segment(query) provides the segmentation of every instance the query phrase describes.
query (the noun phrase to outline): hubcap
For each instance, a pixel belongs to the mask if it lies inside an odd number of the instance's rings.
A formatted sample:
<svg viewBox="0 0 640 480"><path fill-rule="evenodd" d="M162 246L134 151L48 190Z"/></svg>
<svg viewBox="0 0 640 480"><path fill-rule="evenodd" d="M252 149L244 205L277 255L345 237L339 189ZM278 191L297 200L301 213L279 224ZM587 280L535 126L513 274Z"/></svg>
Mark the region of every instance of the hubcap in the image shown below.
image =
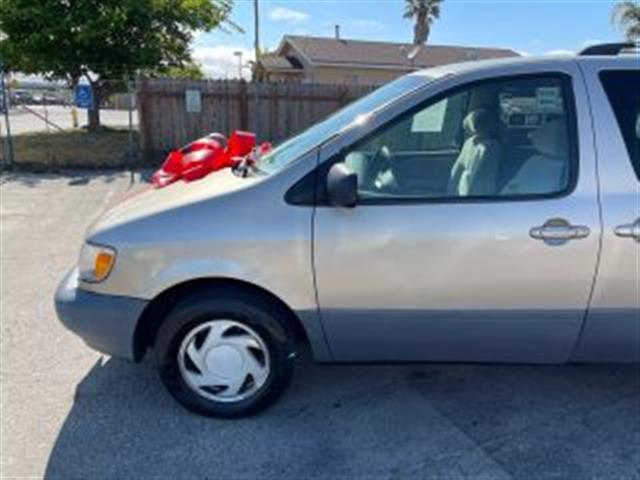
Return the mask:
<svg viewBox="0 0 640 480"><path fill-rule="evenodd" d="M251 328L241 323L230 320L213 320L204 323L188 332L181 343L178 354L178 362L181 375L187 385L196 393L208 399L221 402L235 402L246 399L256 393L266 382L270 369L269 353L261 337Z"/></svg>

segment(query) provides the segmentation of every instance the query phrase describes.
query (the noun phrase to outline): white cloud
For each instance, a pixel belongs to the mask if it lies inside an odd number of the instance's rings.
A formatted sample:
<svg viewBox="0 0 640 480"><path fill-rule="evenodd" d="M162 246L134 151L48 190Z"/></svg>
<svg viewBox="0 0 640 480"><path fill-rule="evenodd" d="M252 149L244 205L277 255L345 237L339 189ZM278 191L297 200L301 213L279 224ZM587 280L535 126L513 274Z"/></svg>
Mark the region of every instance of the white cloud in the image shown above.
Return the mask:
<svg viewBox="0 0 640 480"><path fill-rule="evenodd" d="M202 37L208 33L204 30L200 30L199 29L192 31L192 39L193 43L195 43L199 41Z"/></svg>
<svg viewBox="0 0 640 480"><path fill-rule="evenodd" d="M574 51L568 50L559 49L555 50L552 50L544 53L545 56L556 56L560 55L561 56L570 55L574 55L575 53Z"/></svg>
<svg viewBox="0 0 640 480"><path fill-rule="evenodd" d="M306 21L309 17L309 15L301 11L291 9L284 7L276 7L269 12L269 18L274 21L290 23L298 23Z"/></svg>
<svg viewBox="0 0 640 480"><path fill-rule="evenodd" d="M246 62L254 60L254 50L246 48L227 45L216 45L218 46L195 47L192 52L192 56L195 61L201 65L206 76L212 78L237 78L239 59L233 52L242 52L242 62L248 68L243 68L242 72L244 79L250 79L251 73Z"/></svg>
<svg viewBox="0 0 640 480"><path fill-rule="evenodd" d="M352 26L360 29L381 31L385 29L385 25L380 22L374 20L364 19L358 19L360 20L355 20L351 22Z"/></svg>
<svg viewBox="0 0 640 480"><path fill-rule="evenodd" d="M543 53L547 56L562 55L573 55L587 47L594 45L605 43L605 41L600 39L594 38L588 38L581 42L578 46L576 50L560 49L553 50Z"/></svg>

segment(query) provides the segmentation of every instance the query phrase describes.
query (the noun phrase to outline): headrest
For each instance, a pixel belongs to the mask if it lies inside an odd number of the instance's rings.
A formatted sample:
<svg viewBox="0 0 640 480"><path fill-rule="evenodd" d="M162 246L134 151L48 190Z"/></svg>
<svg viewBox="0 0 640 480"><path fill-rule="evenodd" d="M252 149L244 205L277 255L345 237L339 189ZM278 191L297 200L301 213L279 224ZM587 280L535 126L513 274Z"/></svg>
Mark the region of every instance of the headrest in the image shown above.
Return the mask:
<svg viewBox="0 0 640 480"><path fill-rule="evenodd" d="M530 134L533 146L542 154L555 157L565 157L568 153L568 143L566 126L564 121L555 120L542 125Z"/></svg>
<svg viewBox="0 0 640 480"><path fill-rule="evenodd" d="M496 115L492 111L482 108L471 111L465 118L463 124L465 131L469 136L490 137L497 135L498 131L498 120Z"/></svg>

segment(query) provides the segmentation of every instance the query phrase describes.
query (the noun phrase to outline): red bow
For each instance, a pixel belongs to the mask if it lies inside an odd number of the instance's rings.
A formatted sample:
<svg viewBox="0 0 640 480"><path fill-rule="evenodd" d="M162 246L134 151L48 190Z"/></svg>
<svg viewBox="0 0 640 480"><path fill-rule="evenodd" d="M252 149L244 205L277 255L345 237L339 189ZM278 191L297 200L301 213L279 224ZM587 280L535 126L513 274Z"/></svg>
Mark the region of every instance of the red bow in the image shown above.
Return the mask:
<svg viewBox="0 0 640 480"><path fill-rule="evenodd" d="M212 134L197 140L179 150L175 150L170 152L161 169L155 172L152 178L152 183L155 188L162 188L181 179L188 182L200 179L212 172L235 166L244 161L253 162L257 157L270 151L272 146L268 143L264 143L256 150L256 137L254 133L235 130L227 142L225 137L220 134Z"/></svg>

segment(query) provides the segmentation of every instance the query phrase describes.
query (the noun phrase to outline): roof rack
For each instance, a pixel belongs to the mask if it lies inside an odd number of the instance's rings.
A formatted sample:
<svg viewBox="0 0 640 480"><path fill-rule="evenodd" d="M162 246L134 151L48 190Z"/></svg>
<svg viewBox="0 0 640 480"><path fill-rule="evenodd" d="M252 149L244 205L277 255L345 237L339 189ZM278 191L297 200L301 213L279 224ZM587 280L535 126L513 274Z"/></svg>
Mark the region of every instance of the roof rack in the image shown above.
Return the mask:
<svg viewBox="0 0 640 480"><path fill-rule="evenodd" d="M620 43L606 43L589 46L579 52L578 56L616 56L628 50L631 51L638 51L639 45L633 42L622 42Z"/></svg>

